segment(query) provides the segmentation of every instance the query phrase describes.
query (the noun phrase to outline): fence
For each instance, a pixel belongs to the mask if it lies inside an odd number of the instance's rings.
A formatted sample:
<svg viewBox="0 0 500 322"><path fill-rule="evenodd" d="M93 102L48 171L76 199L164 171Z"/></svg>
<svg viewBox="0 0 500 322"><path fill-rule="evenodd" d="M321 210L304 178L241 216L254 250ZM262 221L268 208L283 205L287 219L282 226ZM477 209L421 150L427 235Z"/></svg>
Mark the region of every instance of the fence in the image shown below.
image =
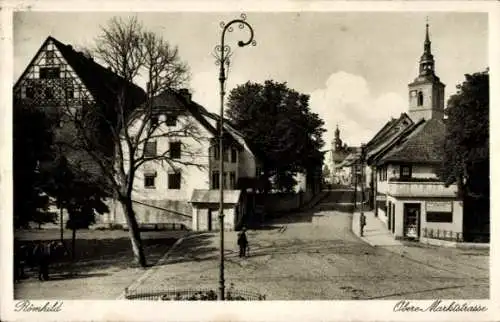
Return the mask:
<svg viewBox="0 0 500 322"><path fill-rule="evenodd" d="M462 242L464 241L463 237L463 233L459 232L454 232L452 231L428 228L423 228L422 233L423 237L426 238L436 239L449 241Z"/></svg>
<svg viewBox="0 0 500 322"><path fill-rule="evenodd" d="M129 300L167 301L213 301L217 300L217 292L212 289L180 289L157 291L138 290L132 291L125 289L125 298ZM260 294L244 290L227 289L225 293L225 300L230 301L258 301L265 300L265 295Z"/></svg>

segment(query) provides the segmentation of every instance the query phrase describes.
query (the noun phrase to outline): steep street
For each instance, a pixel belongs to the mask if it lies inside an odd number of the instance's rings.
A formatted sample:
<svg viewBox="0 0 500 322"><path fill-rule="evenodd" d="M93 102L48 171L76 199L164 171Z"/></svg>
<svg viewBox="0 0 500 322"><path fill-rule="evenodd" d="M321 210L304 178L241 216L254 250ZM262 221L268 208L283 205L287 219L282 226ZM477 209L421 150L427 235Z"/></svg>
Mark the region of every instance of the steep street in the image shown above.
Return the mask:
<svg viewBox="0 0 500 322"><path fill-rule="evenodd" d="M293 214L274 221L261 229L249 231L250 257L242 259L238 257L235 232L226 232L225 237L225 272L226 288L233 284L236 289L264 293L269 300L395 299L403 297L409 299L460 298L487 298L489 294L489 252L485 250L466 250L432 247L419 244L408 244L397 250L386 247L374 247L367 244L352 233L351 228L352 214L332 209L349 199L352 192L331 191L324 200L311 210ZM211 288L216 289L219 273L219 236L216 232L192 235L175 248L166 261L146 278L136 289L147 291L167 289Z"/></svg>

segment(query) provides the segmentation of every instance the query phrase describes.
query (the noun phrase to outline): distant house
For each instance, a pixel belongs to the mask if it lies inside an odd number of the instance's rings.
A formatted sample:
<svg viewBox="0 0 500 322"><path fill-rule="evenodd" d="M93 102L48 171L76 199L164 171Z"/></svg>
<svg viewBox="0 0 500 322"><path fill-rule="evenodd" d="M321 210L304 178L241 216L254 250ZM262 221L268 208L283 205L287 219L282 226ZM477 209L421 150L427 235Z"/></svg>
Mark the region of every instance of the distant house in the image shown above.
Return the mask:
<svg viewBox="0 0 500 322"><path fill-rule="evenodd" d="M217 126L220 118L192 100L188 90L166 90L152 100L154 115L150 120L145 120L139 107L136 112L137 115L132 123L130 133L134 133L134 128L140 127L143 122L154 122L158 124L153 136L160 134L155 138L149 140L143 148L145 153L152 155L169 154L170 164L151 161L141 165L137 172L132 196L138 222L142 225L160 226L171 223L181 223L194 230L219 230L219 187L223 186L225 196L224 200L225 215L225 229L235 229L242 220L246 208L240 205L244 202L239 185L239 179L255 178L257 174L257 160L240 133L229 124L225 122L224 131L225 148L220 153ZM111 206L111 212L105 216L104 223L118 223L124 225L126 221L121 206L116 203ZM196 128L197 136L184 136L182 130L187 123ZM223 182L220 182L219 164L221 157L224 162Z"/></svg>
<svg viewBox="0 0 500 322"><path fill-rule="evenodd" d="M347 146L347 144L343 143L340 137L340 132L338 124L335 131L335 136L332 143L331 156L331 170L331 179L332 183L337 184L343 184L347 185L351 184L350 173L347 173L346 168L349 167L345 161L348 156L357 149L354 147Z"/></svg>
<svg viewBox="0 0 500 322"><path fill-rule="evenodd" d="M421 56L419 74L415 80L409 84L409 112L401 114L399 118L389 120L366 145L366 161L372 172L371 182L374 188L372 197L375 207L374 212L386 225L396 238L430 239L435 238L461 240L463 231L463 209L462 202L457 195L457 185L445 186L438 176L439 170L444 157L444 141L445 131L444 110L444 86L434 72L434 59L431 52L427 25L423 56Z"/></svg>

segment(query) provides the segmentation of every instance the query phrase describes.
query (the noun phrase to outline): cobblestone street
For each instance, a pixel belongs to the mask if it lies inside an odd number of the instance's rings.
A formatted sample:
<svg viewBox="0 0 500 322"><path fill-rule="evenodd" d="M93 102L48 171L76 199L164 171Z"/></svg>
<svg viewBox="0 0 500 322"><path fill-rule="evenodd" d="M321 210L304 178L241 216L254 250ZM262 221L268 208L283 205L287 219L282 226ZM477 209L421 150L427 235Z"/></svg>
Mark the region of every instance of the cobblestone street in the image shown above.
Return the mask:
<svg viewBox="0 0 500 322"><path fill-rule="evenodd" d="M226 232L225 237L225 272L226 288L233 284L235 288L262 293L270 300L284 300L389 299L473 298L489 298L489 250L465 250L433 247L416 244L410 244L395 250L391 246L375 247L368 245L351 232L352 214L324 210L324 205L320 204L314 210L294 215L287 219L275 222L260 230L250 230L248 234L250 245L250 257L242 259L238 257L235 232ZM175 248L165 263L146 278L136 289L147 291L167 289L218 288L219 238L217 233L205 233L191 236Z"/></svg>

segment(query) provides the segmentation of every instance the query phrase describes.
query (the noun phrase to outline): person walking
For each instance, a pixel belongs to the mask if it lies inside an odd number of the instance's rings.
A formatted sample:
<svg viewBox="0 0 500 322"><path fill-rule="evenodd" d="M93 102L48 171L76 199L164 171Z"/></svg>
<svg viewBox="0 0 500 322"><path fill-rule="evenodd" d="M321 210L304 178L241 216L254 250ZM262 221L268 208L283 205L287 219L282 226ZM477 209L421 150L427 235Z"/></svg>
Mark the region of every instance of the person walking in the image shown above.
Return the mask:
<svg viewBox="0 0 500 322"><path fill-rule="evenodd" d="M241 231L238 234L237 242L239 247L239 257L245 257L246 255L246 251L248 246L248 242L246 234L246 229L244 226Z"/></svg>
<svg viewBox="0 0 500 322"><path fill-rule="evenodd" d="M360 216L360 236L363 237L364 231L364 227L366 224L366 217L364 213L361 213Z"/></svg>

